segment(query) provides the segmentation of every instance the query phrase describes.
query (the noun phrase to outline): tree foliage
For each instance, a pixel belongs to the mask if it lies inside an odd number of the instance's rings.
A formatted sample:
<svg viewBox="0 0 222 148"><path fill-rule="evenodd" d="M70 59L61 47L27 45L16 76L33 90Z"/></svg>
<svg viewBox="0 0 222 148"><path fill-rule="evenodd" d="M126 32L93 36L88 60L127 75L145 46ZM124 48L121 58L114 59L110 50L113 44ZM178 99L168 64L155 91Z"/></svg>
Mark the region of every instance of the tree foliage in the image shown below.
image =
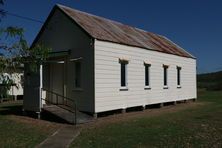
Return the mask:
<svg viewBox="0 0 222 148"><path fill-rule="evenodd" d="M1 23L1 19L4 15L5 17L5 12L1 7L0 9L0 21ZM4 0L0 0L0 6L4 5Z"/></svg>
<svg viewBox="0 0 222 148"><path fill-rule="evenodd" d="M197 76L198 88L204 88L208 90L222 90L222 71L217 72L205 74L200 74Z"/></svg>
<svg viewBox="0 0 222 148"><path fill-rule="evenodd" d="M40 64L45 61L48 56L49 51L50 53L50 48L47 47L42 44L38 44L30 48L24 36L24 29L20 27L14 26L9 26L4 28L0 28L0 50L3 52L4 56L1 56L0 61L0 65L4 66L0 69L0 73L1 73L7 70L7 68L11 68L28 62L29 64L33 65ZM3 8L0 8L0 12L1 16L5 16L5 12ZM3 6L5 2L4 0L0 0L0 6Z"/></svg>
<svg viewBox="0 0 222 148"><path fill-rule="evenodd" d="M1 53L0 58L0 79L4 80L4 84L7 88L9 87L5 85L11 85L11 79L10 81L8 77L5 77L4 73L8 73L11 74L15 72L16 72L17 67L20 67L25 64L28 63L33 71L37 71L37 69L38 65L43 63L46 59L48 56L49 51L50 53L50 48L47 47L43 45L38 44L30 48L24 36L24 29L20 27L14 26L9 26L4 28L0 28L0 49ZM0 22L3 21L4 17L7 13L4 12L6 11L2 8L5 2L4 0L0 0Z"/></svg>
<svg viewBox="0 0 222 148"><path fill-rule="evenodd" d="M12 77L11 79L9 75L4 75L4 79L1 80L1 82L0 87L1 85L0 90L0 101L1 103L1 99L4 98L8 98L9 97L8 90L10 90L11 86L15 85L14 84Z"/></svg>

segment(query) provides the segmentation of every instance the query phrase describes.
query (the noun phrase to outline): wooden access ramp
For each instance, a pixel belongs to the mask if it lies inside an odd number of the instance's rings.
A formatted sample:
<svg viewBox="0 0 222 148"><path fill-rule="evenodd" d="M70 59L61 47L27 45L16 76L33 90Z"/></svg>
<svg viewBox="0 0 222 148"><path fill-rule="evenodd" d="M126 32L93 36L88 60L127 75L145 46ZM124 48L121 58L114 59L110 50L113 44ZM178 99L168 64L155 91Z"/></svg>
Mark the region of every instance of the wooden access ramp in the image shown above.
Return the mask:
<svg viewBox="0 0 222 148"><path fill-rule="evenodd" d="M42 109L44 111L46 111L66 121L69 123L74 124L81 124L91 122L95 119L91 116L86 114L79 111L78 111L75 113L72 112L64 108L57 105L44 105Z"/></svg>
<svg viewBox="0 0 222 148"><path fill-rule="evenodd" d="M77 124L86 123L92 121L93 121L94 118L91 116L87 114L81 112L77 109L77 105L74 99L69 98L55 92L45 89L42 88L41 91L42 95L41 96L42 103L43 102L47 103L42 106L42 111L46 111L68 122L68 123Z"/></svg>

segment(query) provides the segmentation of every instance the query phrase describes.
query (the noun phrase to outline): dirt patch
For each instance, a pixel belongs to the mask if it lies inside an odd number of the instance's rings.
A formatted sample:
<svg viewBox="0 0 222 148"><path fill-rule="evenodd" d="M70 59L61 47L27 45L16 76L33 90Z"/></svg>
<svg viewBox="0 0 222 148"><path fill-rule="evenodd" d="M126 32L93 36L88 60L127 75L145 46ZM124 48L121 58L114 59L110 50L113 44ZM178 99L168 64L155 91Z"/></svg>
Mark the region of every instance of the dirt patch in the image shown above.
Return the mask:
<svg viewBox="0 0 222 148"><path fill-rule="evenodd" d="M177 112L183 110L189 109L200 106L206 105L206 103L200 102L186 102L188 103L183 103L175 105L165 106L161 108L147 109L143 111L131 112L127 112L127 113L111 115L106 117L102 117L97 119L93 122L84 124L82 125L78 125L78 126L86 128L92 128L100 126L105 126L111 123L115 123L129 120L133 119L137 119L143 117L152 117L157 116L168 113L172 113Z"/></svg>

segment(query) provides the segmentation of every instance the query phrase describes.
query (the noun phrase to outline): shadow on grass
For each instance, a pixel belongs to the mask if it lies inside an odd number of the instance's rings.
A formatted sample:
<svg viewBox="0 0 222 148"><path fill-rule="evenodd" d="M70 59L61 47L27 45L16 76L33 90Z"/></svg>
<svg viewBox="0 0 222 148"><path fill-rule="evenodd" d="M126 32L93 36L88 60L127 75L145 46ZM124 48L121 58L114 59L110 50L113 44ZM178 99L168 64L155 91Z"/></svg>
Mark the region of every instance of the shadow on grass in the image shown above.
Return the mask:
<svg viewBox="0 0 222 148"><path fill-rule="evenodd" d="M0 116L7 116L11 115L20 116L24 116L36 119L38 118L38 114L35 112L28 112L30 111L23 112L23 106L22 101L14 101L12 102L8 102L0 103ZM67 123L66 121L49 112L45 111L42 111L41 114L41 120L52 122L59 123Z"/></svg>
<svg viewBox="0 0 222 148"><path fill-rule="evenodd" d="M0 104L0 115L4 116L9 115L16 115L21 116L22 114L22 104L17 102L8 102Z"/></svg>
<svg viewBox="0 0 222 148"><path fill-rule="evenodd" d="M47 121L51 122L62 123L69 124L67 121L49 112L45 111L44 110L41 114L41 119Z"/></svg>

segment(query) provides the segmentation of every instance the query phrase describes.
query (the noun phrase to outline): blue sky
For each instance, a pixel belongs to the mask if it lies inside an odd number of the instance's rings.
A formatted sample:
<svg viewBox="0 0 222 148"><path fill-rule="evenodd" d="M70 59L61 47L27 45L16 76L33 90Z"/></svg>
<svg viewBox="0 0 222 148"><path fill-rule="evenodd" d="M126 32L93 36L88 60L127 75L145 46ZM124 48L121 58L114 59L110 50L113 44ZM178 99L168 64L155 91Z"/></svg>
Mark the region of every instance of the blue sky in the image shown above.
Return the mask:
<svg viewBox="0 0 222 148"><path fill-rule="evenodd" d="M197 57L198 71L200 73L222 70L222 18L222 1L218 0L157 0L153 1L145 0L74 0L6 0L6 4L3 8L9 12L39 20L45 21L46 18L55 4L58 3L72 7L76 9L80 10L117 21L149 31L157 33L166 36L173 41ZM11 16L7 16L0 25L1 27L3 26L12 25L22 27L26 30L25 35L30 45L40 29L42 24L18 18Z"/></svg>

